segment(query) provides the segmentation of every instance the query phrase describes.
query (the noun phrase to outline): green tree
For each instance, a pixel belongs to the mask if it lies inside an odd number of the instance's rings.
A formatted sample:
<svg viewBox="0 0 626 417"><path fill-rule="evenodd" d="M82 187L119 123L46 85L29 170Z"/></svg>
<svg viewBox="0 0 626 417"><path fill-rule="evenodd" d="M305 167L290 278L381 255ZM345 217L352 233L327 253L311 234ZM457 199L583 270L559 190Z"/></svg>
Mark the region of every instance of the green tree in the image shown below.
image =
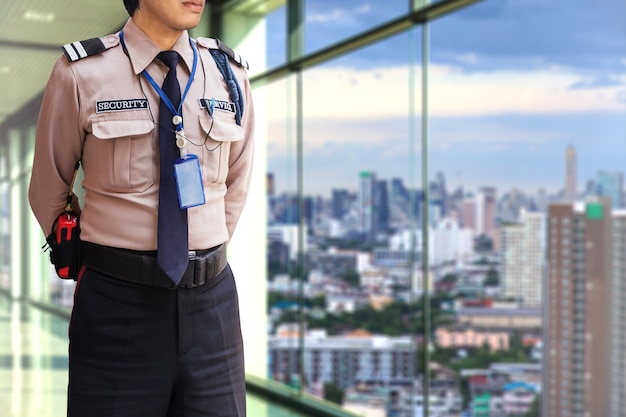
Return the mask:
<svg viewBox="0 0 626 417"><path fill-rule="evenodd" d="M345 393L342 389L331 383L324 383L324 399L331 402L341 405L343 404Z"/></svg>
<svg viewBox="0 0 626 417"><path fill-rule="evenodd" d="M341 279L349 284L354 287L358 287L360 283L360 276L357 271L351 270L347 270L341 277Z"/></svg>
<svg viewBox="0 0 626 417"><path fill-rule="evenodd" d="M311 307L314 308L324 308L326 305L326 296L324 295L319 295L307 300L307 302L309 302Z"/></svg>
<svg viewBox="0 0 626 417"><path fill-rule="evenodd" d="M458 275L453 273L450 273L446 274L439 280L444 283L450 283L448 282L455 283L458 281Z"/></svg>
<svg viewBox="0 0 626 417"><path fill-rule="evenodd" d="M494 268L490 268L487 273L486 279L485 279L483 284L486 286L498 286L499 284L499 273Z"/></svg>
<svg viewBox="0 0 626 417"><path fill-rule="evenodd" d="M530 409L524 416L525 417L541 417L541 396L536 394Z"/></svg>

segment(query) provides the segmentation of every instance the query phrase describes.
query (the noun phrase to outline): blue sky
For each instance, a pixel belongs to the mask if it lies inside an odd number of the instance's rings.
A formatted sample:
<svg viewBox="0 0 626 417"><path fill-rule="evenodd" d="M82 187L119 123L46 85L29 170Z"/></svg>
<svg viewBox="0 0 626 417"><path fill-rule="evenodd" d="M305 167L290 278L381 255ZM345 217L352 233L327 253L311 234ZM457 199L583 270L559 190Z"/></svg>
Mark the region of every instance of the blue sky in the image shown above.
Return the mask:
<svg viewBox="0 0 626 417"><path fill-rule="evenodd" d="M550 0L484 0L430 24L430 173L444 172L451 187L462 185L468 189L495 184L501 194L516 186L532 192L542 187L555 192L563 185L565 148L571 144L578 152L579 188L600 169L626 171L626 24L626 2L622 0ZM409 55L410 36L407 32L304 73L305 121L305 185L307 193L326 193L333 187L356 188L360 170L373 170L382 178L402 177L408 181L412 163L420 163L419 142L411 158L408 140L411 128L408 115ZM306 50L312 51L398 16L406 10L407 0L346 0L342 1L308 0L306 4ZM279 189L290 187L283 169L296 169L284 159L292 149L285 144L294 136L286 134L285 114L292 112L284 98L294 91L283 84L268 88L277 113L270 117L269 170L275 172ZM269 44L283 40L284 13L279 12L270 17ZM270 47L269 64L280 62L285 51ZM421 30L416 30L417 44L413 53L420 59ZM419 132L419 108L415 128ZM418 175L421 168L413 165Z"/></svg>

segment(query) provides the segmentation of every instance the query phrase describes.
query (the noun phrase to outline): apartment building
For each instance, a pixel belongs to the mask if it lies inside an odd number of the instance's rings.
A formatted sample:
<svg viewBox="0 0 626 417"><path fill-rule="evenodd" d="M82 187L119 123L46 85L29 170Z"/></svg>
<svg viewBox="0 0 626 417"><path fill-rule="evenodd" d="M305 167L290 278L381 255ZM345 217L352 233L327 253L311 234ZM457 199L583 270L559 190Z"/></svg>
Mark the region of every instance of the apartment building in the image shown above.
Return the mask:
<svg viewBox="0 0 626 417"><path fill-rule="evenodd" d="M540 307L542 302L541 283L543 277L545 242L545 213L531 212L522 209L519 223L504 225L500 228L500 238L502 253L502 259L500 279L505 297L515 299L521 305L529 307Z"/></svg>
<svg viewBox="0 0 626 417"><path fill-rule="evenodd" d="M270 368L275 380L288 380L293 372L300 369L300 358L303 358L303 373L307 378L306 385L331 383L343 389L359 385L388 386L411 386L415 378L416 366L416 349L411 337L407 336L393 337L371 334L361 331L356 331L347 335L335 336L328 335L325 330L309 330L304 337L303 354L299 350L297 340L293 334L286 334L279 329L276 335L269 338Z"/></svg>
<svg viewBox="0 0 626 417"><path fill-rule="evenodd" d="M548 211L547 238L547 277L545 281L544 326L543 416L555 417L624 416L622 372L619 379L615 365L624 363L622 319L622 307L612 302L622 290L616 283L621 283L626 276L620 262L625 256L616 250L621 247L614 242L614 226L623 227L623 218L611 212L610 200L601 198L580 202L562 202L550 204Z"/></svg>

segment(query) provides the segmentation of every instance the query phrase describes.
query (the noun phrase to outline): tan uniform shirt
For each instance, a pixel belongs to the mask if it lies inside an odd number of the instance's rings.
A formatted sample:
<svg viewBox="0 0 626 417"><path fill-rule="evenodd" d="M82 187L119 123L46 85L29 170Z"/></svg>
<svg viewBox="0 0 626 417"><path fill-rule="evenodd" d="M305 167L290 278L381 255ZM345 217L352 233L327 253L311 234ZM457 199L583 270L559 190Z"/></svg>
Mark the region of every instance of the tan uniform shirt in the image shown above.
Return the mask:
<svg viewBox="0 0 626 417"><path fill-rule="evenodd" d="M82 160L85 196L82 207L75 204L75 212L80 213L81 240L109 246L137 250L155 250L157 246L157 222L159 175L158 116L160 96L141 74L145 68L160 87L168 70L156 57L160 49L129 19L123 30L128 56L124 53L118 33L102 38L107 50L71 63L63 56L56 63L45 91L37 127L34 162L29 194L32 209L46 236L51 232L54 220L63 210L76 161ZM252 163L254 115L250 86L245 70L231 61L231 66L243 93L244 107L241 128L227 106L216 106L212 118L201 104L201 99L214 99L218 102L232 102L223 77L207 49L218 47L215 40L200 37L197 41L198 59L196 74L183 105L182 113L188 153L197 155L200 160L206 204L188 209L190 250L209 248L230 240L242 210L248 190ZM193 50L185 31L173 47L181 55L176 73L183 93L193 65Z"/></svg>

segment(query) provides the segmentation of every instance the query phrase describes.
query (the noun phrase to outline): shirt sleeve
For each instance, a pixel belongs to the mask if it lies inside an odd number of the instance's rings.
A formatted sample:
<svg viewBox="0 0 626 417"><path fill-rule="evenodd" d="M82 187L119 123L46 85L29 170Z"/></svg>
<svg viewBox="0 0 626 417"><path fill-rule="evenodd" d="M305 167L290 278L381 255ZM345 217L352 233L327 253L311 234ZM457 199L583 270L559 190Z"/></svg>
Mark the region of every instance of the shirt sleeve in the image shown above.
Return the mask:
<svg viewBox="0 0 626 417"><path fill-rule="evenodd" d="M235 228L244 207L249 189L251 176L254 150L254 132L255 124L253 103L250 84L245 72L242 70L236 73L242 85L244 93L244 113L242 119L242 127L244 130L244 136L243 140L231 143L228 177L226 179L227 192L224 198L226 215L226 224L230 238L232 238Z"/></svg>
<svg viewBox="0 0 626 417"><path fill-rule="evenodd" d="M80 104L78 84L70 63L62 56L56 62L45 90L37 123L33 165L28 195L32 210L46 237L51 231L55 219L63 212L76 164L81 157L84 132L81 126ZM74 196L73 212L79 216L81 210L76 198Z"/></svg>

